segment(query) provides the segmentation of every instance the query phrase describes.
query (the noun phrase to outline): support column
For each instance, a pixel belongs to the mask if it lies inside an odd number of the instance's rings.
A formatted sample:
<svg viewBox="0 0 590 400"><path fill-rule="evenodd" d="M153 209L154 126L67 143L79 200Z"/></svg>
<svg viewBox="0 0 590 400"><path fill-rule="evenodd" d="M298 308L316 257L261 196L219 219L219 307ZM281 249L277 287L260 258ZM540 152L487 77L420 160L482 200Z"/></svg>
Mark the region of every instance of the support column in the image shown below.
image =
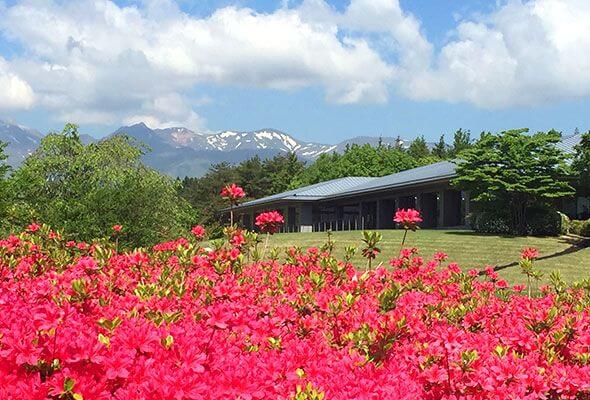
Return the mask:
<svg viewBox="0 0 590 400"><path fill-rule="evenodd" d="M312 204L302 204L300 207L300 232L313 232L313 208Z"/></svg>
<svg viewBox="0 0 590 400"><path fill-rule="evenodd" d="M470 194L468 191L461 191L461 198L463 205L463 214L461 217L461 223L465 225L467 225L468 224L467 217L471 211L471 207Z"/></svg>
<svg viewBox="0 0 590 400"><path fill-rule="evenodd" d="M445 191L441 191L437 193L438 202L437 206L438 212L437 227L444 227L445 225L445 218L446 200Z"/></svg>

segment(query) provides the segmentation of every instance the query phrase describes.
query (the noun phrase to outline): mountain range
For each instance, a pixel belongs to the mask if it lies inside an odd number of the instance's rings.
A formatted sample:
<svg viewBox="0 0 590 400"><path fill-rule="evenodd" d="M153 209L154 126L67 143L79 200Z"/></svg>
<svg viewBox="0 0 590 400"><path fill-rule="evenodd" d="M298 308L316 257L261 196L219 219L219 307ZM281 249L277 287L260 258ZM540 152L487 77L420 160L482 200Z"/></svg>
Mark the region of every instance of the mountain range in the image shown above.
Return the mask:
<svg viewBox="0 0 590 400"><path fill-rule="evenodd" d="M323 153L336 152L343 152L348 145L368 143L376 146L380 140L386 145L395 145L400 139L389 137L382 138L365 136L356 137L337 144L324 144L299 141L289 134L273 129L265 129L244 132L232 131L225 131L213 134L196 132L183 127L175 127L160 129L152 129L144 123L139 123L121 127L108 136L125 134L148 146L151 150L144 157L144 162L154 168L175 177L200 176L204 174L212 163L227 162L236 163L257 155L262 159L292 152L304 161L312 161ZM0 141L8 143L6 150L9 164L16 167L30 154L35 150L43 136L38 131L13 123L0 120ZM86 143L98 140L84 134L81 139ZM401 141L401 145L407 142Z"/></svg>

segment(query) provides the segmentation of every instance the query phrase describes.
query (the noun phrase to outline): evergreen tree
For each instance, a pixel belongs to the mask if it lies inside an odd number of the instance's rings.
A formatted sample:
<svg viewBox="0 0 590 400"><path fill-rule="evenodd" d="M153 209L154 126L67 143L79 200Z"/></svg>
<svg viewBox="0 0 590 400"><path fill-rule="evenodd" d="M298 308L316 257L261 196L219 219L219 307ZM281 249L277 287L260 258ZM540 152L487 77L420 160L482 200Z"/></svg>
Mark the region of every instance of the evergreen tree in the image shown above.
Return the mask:
<svg viewBox="0 0 590 400"><path fill-rule="evenodd" d="M432 155L441 159L445 159L447 156L447 146L445 142L444 134L443 134L435 146L432 151Z"/></svg>
<svg viewBox="0 0 590 400"><path fill-rule="evenodd" d="M460 189L469 191L474 201L478 202L483 209L508 211L512 234L526 234L527 214L532 207L546 206L551 208L551 200L571 195L575 192L563 177L566 172L566 155L554 145L560 141L561 136L558 132L552 131L545 133L541 132L527 136L528 128L503 132L497 135L485 134L472 148L462 152L460 161L457 161L457 177L452 183Z"/></svg>
<svg viewBox="0 0 590 400"><path fill-rule="evenodd" d="M462 130L460 127L454 134L453 143L452 147L450 151L450 157L459 157L460 153L467 149L471 147L471 132L468 130Z"/></svg>
<svg viewBox="0 0 590 400"><path fill-rule="evenodd" d="M265 195L269 195L282 192L288 190L290 187L304 171L305 165L294 153L291 152L286 155L280 155L268 160L264 163L264 175L269 182L267 191Z"/></svg>
<svg viewBox="0 0 590 400"><path fill-rule="evenodd" d="M417 160L428 157L431 155L426 142L424 136L420 136L413 140L408 149L408 154L412 157Z"/></svg>

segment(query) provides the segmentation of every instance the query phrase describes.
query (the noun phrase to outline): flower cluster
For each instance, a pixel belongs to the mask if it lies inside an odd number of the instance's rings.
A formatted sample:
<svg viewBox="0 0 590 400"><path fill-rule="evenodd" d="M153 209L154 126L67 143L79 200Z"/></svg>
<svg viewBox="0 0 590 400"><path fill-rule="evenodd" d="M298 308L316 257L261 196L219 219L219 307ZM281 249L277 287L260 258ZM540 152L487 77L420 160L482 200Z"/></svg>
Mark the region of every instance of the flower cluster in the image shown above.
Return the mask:
<svg viewBox="0 0 590 400"><path fill-rule="evenodd" d="M277 211L270 211L268 212L264 212L260 214L256 217L255 224L260 230L262 232L266 233L273 234L279 231L280 227L284 224L284 219L282 215Z"/></svg>
<svg viewBox="0 0 590 400"><path fill-rule="evenodd" d="M191 230L191 232L197 240L202 240L205 236L206 235L206 231L204 227L200 225L195 225Z"/></svg>
<svg viewBox="0 0 590 400"><path fill-rule="evenodd" d="M422 222L423 220L420 214L420 212L414 209L398 209L395 213L393 220L395 222L402 225L404 229L414 231L418 228L418 224Z"/></svg>
<svg viewBox="0 0 590 400"><path fill-rule="evenodd" d="M590 394L590 297L585 288L545 289L538 297L522 296L490 269L487 276L446 263L447 255L440 253L427 262L415 248L403 250L389 267L362 272L322 250L290 248L285 261L247 261L250 255L226 242L208 250L184 238L145 249L119 254L112 243L101 241L70 245L43 227L0 240L0 399L82 399L86 400L131 399L472 399L586 399Z"/></svg>
<svg viewBox="0 0 590 400"><path fill-rule="evenodd" d="M229 201L231 205L237 205L238 201L245 196L245 191L234 183L226 186L222 188L221 193L221 197Z"/></svg>
<svg viewBox="0 0 590 400"><path fill-rule="evenodd" d="M521 252L521 258L527 260L534 260L538 258L539 256L539 251L535 248L530 247L528 248L524 248Z"/></svg>

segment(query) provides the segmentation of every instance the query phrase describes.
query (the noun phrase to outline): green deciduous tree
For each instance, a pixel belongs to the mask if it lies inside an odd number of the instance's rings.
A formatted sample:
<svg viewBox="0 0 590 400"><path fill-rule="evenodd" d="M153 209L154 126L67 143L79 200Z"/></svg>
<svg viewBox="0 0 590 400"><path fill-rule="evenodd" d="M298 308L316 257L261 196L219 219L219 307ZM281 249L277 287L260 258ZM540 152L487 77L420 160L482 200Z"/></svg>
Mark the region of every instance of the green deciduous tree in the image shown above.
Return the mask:
<svg viewBox="0 0 590 400"><path fill-rule="evenodd" d="M453 182L458 188L469 191L472 197L483 209L506 210L509 215L509 223L513 234L526 234L527 214L531 207L550 206L550 200L574 194L573 188L563 178L566 172L565 160L567 156L554 145L560 141L561 135L555 131L527 135L528 129L505 131L499 134L486 134L471 148L461 153L461 161L457 162L457 177Z"/></svg>
<svg viewBox="0 0 590 400"><path fill-rule="evenodd" d="M143 165L140 160L143 148L126 137L118 135L86 146L82 144L76 125L68 124L61 133L52 133L43 138L39 147L10 178L11 189L14 194L13 208L10 223L21 226L30 222L30 218L48 224L74 239L85 240L110 234L112 225L119 224L125 226L120 240L131 245L147 245L183 233L196 218L191 206L178 195L178 187L173 180Z"/></svg>
<svg viewBox="0 0 590 400"><path fill-rule="evenodd" d="M321 182L328 180L350 176L369 176L376 177L394 173L409 169L422 164L422 160L415 159L407 152L400 148L384 146L383 145L375 147L365 143L365 145L352 145L346 148L342 154L333 153L320 155L315 161L306 168L292 187L304 186Z"/></svg>
<svg viewBox="0 0 590 400"><path fill-rule="evenodd" d="M590 192L590 131L582 135L581 142L575 146L575 152L574 159L572 165L573 170L579 177L580 183L586 193Z"/></svg>

